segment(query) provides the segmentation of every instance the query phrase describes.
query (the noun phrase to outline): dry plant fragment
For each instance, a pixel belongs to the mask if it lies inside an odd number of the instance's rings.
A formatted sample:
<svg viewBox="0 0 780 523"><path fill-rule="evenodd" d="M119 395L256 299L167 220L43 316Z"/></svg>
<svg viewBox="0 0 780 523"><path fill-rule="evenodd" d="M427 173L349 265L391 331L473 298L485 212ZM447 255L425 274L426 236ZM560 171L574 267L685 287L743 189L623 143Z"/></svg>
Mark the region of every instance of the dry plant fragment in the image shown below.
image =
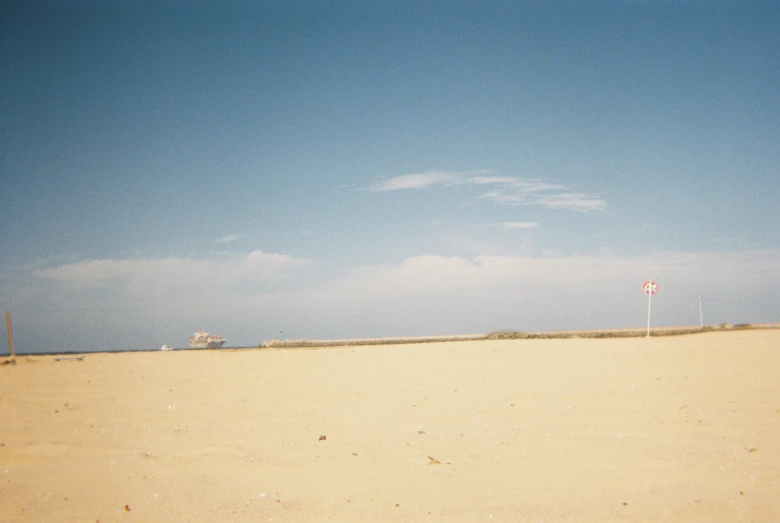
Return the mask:
<svg viewBox="0 0 780 523"><path fill-rule="evenodd" d="M428 455L429 461L428 465L440 465L441 463L440 461L433 457L429 456Z"/></svg>

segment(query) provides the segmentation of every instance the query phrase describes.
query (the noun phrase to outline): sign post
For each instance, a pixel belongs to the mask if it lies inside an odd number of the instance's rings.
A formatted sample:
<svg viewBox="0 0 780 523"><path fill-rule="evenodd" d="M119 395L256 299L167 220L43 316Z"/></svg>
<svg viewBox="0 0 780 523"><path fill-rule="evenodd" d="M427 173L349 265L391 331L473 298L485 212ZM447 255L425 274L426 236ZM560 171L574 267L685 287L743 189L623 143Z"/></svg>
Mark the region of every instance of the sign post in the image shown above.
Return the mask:
<svg viewBox="0 0 780 523"><path fill-rule="evenodd" d="M646 337L649 338L650 334L651 301L652 296L658 292L658 287L657 283L651 280L647 280L643 283L642 288L643 292L648 296L648 305L647 328L647 332Z"/></svg>

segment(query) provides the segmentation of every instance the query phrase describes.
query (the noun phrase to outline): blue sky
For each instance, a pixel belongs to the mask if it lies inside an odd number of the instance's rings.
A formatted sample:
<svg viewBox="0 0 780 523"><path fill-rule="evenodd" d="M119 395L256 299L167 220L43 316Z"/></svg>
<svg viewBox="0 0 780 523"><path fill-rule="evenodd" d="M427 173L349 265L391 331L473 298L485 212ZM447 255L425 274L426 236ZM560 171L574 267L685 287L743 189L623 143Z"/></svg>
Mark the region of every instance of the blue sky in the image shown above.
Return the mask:
<svg viewBox="0 0 780 523"><path fill-rule="evenodd" d="M0 99L2 192L0 198L0 305L12 311L18 351L132 349L183 346L192 331L201 328L224 335L230 345L254 345L272 337L307 338L450 334L508 329L525 330L644 326L647 303L639 288L645 279L656 279L661 289L652 302L655 325L697 324L699 293L703 296L705 323L780 321L780 64L780 6L775 2L233 2L100 3L74 2L5 3L0 16Z"/></svg>

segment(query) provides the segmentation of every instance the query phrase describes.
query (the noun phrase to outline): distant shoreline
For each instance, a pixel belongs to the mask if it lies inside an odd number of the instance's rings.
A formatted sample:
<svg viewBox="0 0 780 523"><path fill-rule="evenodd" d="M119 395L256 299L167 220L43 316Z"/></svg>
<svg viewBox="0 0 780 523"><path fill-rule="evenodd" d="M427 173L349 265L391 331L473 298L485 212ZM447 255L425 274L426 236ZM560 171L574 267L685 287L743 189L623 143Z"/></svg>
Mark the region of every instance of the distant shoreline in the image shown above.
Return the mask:
<svg viewBox="0 0 780 523"><path fill-rule="evenodd" d="M447 342L522 339L590 339L644 337L647 333L647 328L625 328L623 329L607 329L527 332L523 331L497 331L487 334L447 336L431 336L388 338L377 338L330 340L268 340L257 348L271 349L320 347L361 346ZM650 329L650 337L658 337L688 335L700 333L724 331L774 329L780 329L780 323L768 324L729 324L700 327L696 326L656 327Z"/></svg>
<svg viewBox="0 0 780 523"><path fill-rule="evenodd" d="M268 340L259 345L253 346L222 347L217 349L195 349L187 347L173 348L170 352L196 351L282 350L287 349L370 346L436 343L471 341L542 339L594 339L646 337L647 328L624 328L619 329L566 330L562 331L497 331L486 334L472 334L432 336L338 339L328 340L306 339L284 340ZM700 327L696 326L654 327L650 328L650 337L662 337L688 335L711 332L750 330L780 329L780 323L766 323L764 324L726 324ZM149 349L127 350L115 350L89 351L69 350L37 352L17 352L16 356L77 355L111 353L137 353L160 352L160 349ZM7 353L1 358L10 358Z"/></svg>

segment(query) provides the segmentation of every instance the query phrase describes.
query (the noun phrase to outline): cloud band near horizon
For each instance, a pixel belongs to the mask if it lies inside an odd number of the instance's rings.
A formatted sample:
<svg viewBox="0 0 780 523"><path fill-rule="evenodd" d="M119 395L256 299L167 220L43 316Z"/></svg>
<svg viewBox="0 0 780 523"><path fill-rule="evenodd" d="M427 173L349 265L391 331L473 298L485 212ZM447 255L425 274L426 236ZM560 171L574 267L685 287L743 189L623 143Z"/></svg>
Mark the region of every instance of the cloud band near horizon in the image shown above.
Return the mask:
<svg viewBox="0 0 780 523"><path fill-rule="evenodd" d="M705 323L771 322L780 319L776 297L780 292L780 251L771 250L673 253L628 257L607 254L571 256L449 256L422 254L389 264L333 267L326 278L310 278L324 262L259 251L215 255L207 258L176 258L89 259L45 268L20 270L10 282L7 271L0 282L8 306L15 311L20 351L39 351L52 346L75 346L80 350L127 349L120 340L133 339L138 348L176 342L170 332L184 333L200 326L229 337L231 345L246 346L274 336L280 327L296 337L358 337L487 332L500 329L533 330L576 328L610 328L642 326L648 305L640 287L644 279L655 279L661 288L653 300L653 325L698 324L697 294L705 299Z"/></svg>

